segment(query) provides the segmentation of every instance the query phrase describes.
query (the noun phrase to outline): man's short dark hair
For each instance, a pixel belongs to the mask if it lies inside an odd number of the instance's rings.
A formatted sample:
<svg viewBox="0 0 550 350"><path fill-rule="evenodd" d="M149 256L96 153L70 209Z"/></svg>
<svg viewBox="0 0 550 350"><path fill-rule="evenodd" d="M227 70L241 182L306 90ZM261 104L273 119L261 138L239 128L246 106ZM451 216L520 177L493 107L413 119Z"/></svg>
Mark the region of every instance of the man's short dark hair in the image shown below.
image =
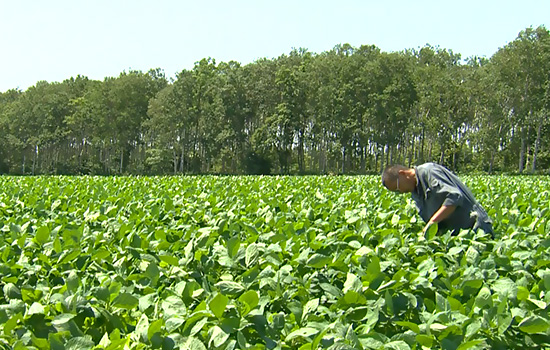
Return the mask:
<svg viewBox="0 0 550 350"><path fill-rule="evenodd" d="M403 170L407 170L410 169L402 165L396 164L393 165L390 165L385 168L382 174L382 183L385 187L387 181L393 181L391 182L397 181L398 175L399 175L399 171Z"/></svg>

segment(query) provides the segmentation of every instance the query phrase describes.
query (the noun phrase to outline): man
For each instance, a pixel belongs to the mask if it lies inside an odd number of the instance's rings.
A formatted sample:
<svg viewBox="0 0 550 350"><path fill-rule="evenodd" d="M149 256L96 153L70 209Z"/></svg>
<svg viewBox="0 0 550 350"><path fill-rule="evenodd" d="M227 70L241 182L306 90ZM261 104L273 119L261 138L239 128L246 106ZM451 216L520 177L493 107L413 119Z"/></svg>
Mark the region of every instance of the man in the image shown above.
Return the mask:
<svg viewBox="0 0 550 350"><path fill-rule="evenodd" d="M481 228L487 233L493 234L492 224L484 208L477 202L469 188L464 185L457 176L443 166L433 163L426 163L413 168L408 168L401 165L395 165L387 167L382 174L382 183L388 190L403 193L411 193L412 198L415 202L420 215L427 224L424 229L425 232L432 224L437 223L440 230L455 230L471 228L475 230Z"/></svg>

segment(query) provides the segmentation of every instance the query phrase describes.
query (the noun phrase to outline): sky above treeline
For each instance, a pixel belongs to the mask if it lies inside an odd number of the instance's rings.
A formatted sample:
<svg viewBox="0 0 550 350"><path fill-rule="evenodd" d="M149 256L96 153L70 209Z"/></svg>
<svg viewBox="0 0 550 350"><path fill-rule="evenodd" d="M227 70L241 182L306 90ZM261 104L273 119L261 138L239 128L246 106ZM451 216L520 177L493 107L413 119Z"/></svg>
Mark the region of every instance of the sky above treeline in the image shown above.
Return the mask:
<svg viewBox="0 0 550 350"><path fill-rule="evenodd" d="M210 56L218 62L231 60L246 64L261 58L275 58L296 48L305 48L314 53L328 51L338 44L348 43L355 47L363 45L374 45L387 52L416 49L428 44L451 50L465 58L472 56L484 56L489 58L501 47L514 40L520 31L530 26L550 28L550 0L500 1L465 0L458 2L427 0L398 0L394 1L352 0L329 1L321 0L248 0L244 1L128 0L96 0L92 1L58 0L0 0L0 92L15 88L24 90L42 80L53 82L80 75L99 80L131 70L147 71L153 68L162 68L170 79L183 69L192 69L195 62Z"/></svg>

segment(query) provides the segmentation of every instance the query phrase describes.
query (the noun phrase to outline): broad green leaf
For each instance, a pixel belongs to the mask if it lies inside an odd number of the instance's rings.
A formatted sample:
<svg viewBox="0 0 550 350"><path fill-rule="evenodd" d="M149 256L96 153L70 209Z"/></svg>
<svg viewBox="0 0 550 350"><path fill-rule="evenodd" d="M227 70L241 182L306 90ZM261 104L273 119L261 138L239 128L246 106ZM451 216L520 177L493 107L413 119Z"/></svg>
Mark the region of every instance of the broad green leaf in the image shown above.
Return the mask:
<svg viewBox="0 0 550 350"><path fill-rule="evenodd" d="M186 319L181 316L175 315L166 320L165 325L166 331L170 333L174 331L186 322Z"/></svg>
<svg viewBox="0 0 550 350"><path fill-rule="evenodd" d="M11 254L11 249L9 245L6 245L4 248L2 253L0 257L3 262L6 263L8 260Z"/></svg>
<svg viewBox="0 0 550 350"><path fill-rule="evenodd" d="M361 217L357 215L353 215L348 218L347 218L346 222L349 224L354 224L358 221L361 220Z"/></svg>
<svg viewBox="0 0 550 350"><path fill-rule="evenodd" d="M218 326L214 326L209 330L210 337L208 345L210 347L214 346L215 347L220 347L229 338L229 334L228 334L219 327Z"/></svg>
<svg viewBox="0 0 550 350"><path fill-rule="evenodd" d="M521 301L527 300L529 298L529 294L530 294L528 289L522 286L518 286L518 288L517 299Z"/></svg>
<svg viewBox="0 0 550 350"><path fill-rule="evenodd" d="M158 280L160 276L160 272L158 267L156 263L152 262L150 262L147 266L145 273L145 276L149 278L152 286L156 286Z"/></svg>
<svg viewBox="0 0 550 350"><path fill-rule="evenodd" d="M311 313L315 312L319 306L319 298L314 298L316 299L309 300L305 305L303 309L303 315L304 317Z"/></svg>
<svg viewBox="0 0 550 350"><path fill-rule="evenodd" d="M245 288L239 283L231 281L223 281L216 283L215 287L219 288L221 293L228 295L234 295L239 294L245 290Z"/></svg>
<svg viewBox="0 0 550 350"><path fill-rule="evenodd" d="M61 325L66 323L68 322L76 316L75 314L70 314L64 313L66 314L62 314L55 316L53 320L52 319L52 324L58 326L56 325Z"/></svg>
<svg viewBox="0 0 550 350"><path fill-rule="evenodd" d="M240 236L233 236L232 238L228 240L227 245L227 250L228 254L231 259L235 258L240 247L241 241L239 237Z"/></svg>
<svg viewBox="0 0 550 350"><path fill-rule="evenodd" d="M463 247L455 247L457 246L450 248L448 252L448 255L455 256L453 255L457 255L463 251Z"/></svg>
<svg viewBox="0 0 550 350"><path fill-rule="evenodd" d="M140 336L142 341L145 342L148 340L147 332L149 328L149 320L146 314L142 314L136 325L135 332L136 333Z"/></svg>
<svg viewBox="0 0 550 350"><path fill-rule="evenodd" d="M301 302L296 300L287 303L286 306L291 312L298 323L302 319L303 313L303 306Z"/></svg>
<svg viewBox="0 0 550 350"><path fill-rule="evenodd" d="M255 243L251 243L251 244L247 246L245 253L245 263L247 267L249 267L255 264L258 259L259 255L258 247Z"/></svg>
<svg viewBox="0 0 550 350"><path fill-rule="evenodd" d="M68 290L73 292L77 290L79 286L80 283L78 275L76 271L72 269L66 279L66 283L67 287Z"/></svg>
<svg viewBox="0 0 550 350"><path fill-rule="evenodd" d="M198 320L198 321L194 323L189 332L190 336L193 336L200 332L208 322L208 319L206 315L202 315L203 317L199 319ZM184 329L187 329L187 321Z"/></svg>
<svg viewBox="0 0 550 350"><path fill-rule="evenodd" d="M165 315L169 316L176 315L184 315L187 313L187 309L182 299L174 295L173 295L166 297L162 302L162 309Z"/></svg>
<svg viewBox="0 0 550 350"><path fill-rule="evenodd" d="M389 315L394 315L394 305L392 296L389 291L390 290L386 290L384 296L387 309Z"/></svg>
<svg viewBox="0 0 550 350"><path fill-rule="evenodd" d="M403 350L409 350L411 349L409 345L406 342L402 341L393 341L384 345L384 349Z"/></svg>
<svg viewBox="0 0 550 350"><path fill-rule="evenodd" d="M486 306L492 307L493 303L490 289L486 287L483 287L479 292L475 300L476 305L481 308L482 308Z"/></svg>
<svg viewBox="0 0 550 350"><path fill-rule="evenodd" d="M153 321L150 325L147 331L147 337L150 342L151 340L156 333L160 333L164 324L164 320L163 319L159 319L154 321Z"/></svg>
<svg viewBox="0 0 550 350"><path fill-rule="evenodd" d="M145 312L147 309L155 304L157 296L157 295L152 293L143 296L139 298L138 304L140 312Z"/></svg>
<svg viewBox="0 0 550 350"><path fill-rule="evenodd" d="M245 315L257 306L259 302L259 297L257 292L253 290L251 290L244 293L240 296L238 300L242 303L243 303L248 306L247 307L243 316Z"/></svg>
<svg viewBox="0 0 550 350"><path fill-rule="evenodd" d="M3 326L3 330L4 334L10 334L17 326L19 322L23 321L23 317L21 313L17 313L4 322Z"/></svg>
<svg viewBox="0 0 550 350"><path fill-rule="evenodd" d="M37 302L34 302L30 307L27 313L29 314L27 315L40 314L44 314L44 306L41 304Z"/></svg>
<svg viewBox="0 0 550 350"><path fill-rule="evenodd" d="M400 220L400 216L398 214L394 214L392 217L391 222L392 226L396 226L398 225Z"/></svg>
<svg viewBox="0 0 550 350"><path fill-rule="evenodd" d="M120 294L116 296L112 303L112 306L115 307L125 309L132 309L138 306L139 302L139 301L133 294L127 293L120 293Z"/></svg>
<svg viewBox="0 0 550 350"><path fill-rule="evenodd" d="M50 344L49 344L47 339L43 338L39 338L33 335L31 335L31 340L33 345L40 349L50 349Z"/></svg>
<svg viewBox="0 0 550 350"><path fill-rule="evenodd" d="M55 237L55 239L53 241L53 249L57 254L61 253L61 252L63 248L61 246L61 240L60 242L59 237Z"/></svg>
<svg viewBox="0 0 550 350"><path fill-rule="evenodd" d="M519 323L518 328L523 332L530 334L541 333L545 333L550 327L550 322L546 319L536 315L532 315L524 319Z"/></svg>
<svg viewBox="0 0 550 350"><path fill-rule="evenodd" d="M436 236L438 231L438 224L436 223L432 224L431 224L426 233L426 238L428 241L432 241Z"/></svg>
<svg viewBox="0 0 550 350"><path fill-rule="evenodd" d="M517 294L517 287L513 280L509 278L505 277L498 280L493 283L492 288L495 292L502 296L506 297L510 299L512 298L516 298Z"/></svg>
<svg viewBox="0 0 550 350"><path fill-rule="evenodd" d="M92 349L95 345L90 336L85 336L83 337L77 337L69 339L65 345L65 350L88 350Z"/></svg>
<svg viewBox="0 0 550 350"><path fill-rule="evenodd" d="M360 348L361 346L359 339L357 335L354 330L352 325L350 325L347 329L345 337L346 341L355 348Z"/></svg>
<svg viewBox="0 0 550 350"><path fill-rule="evenodd" d="M465 339L467 340L473 336L478 333L481 328L481 324L480 320L473 320L466 328Z"/></svg>
<svg viewBox="0 0 550 350"><path fill-rule="evenodd" d="M317 253L313 255L308 259L307 264L308 265L315 268L322 268L326 265L331 263L333 258Z"/></svg>
<svg viewBox="0 0 550 350"><path fill-rule="evenodd" d="M478 251L472 246L469 246L467 250L465 255L467 263L471 265L476 265L479 263L480 259L480 255Z"/></svg>
<svg viewBox="0 0 550 350"><path fill-rule="evenodd" d="M360 256L369 255L373 254L374 252L371 248L364 246L360 247L355 253L356 256Z"/></svg>
<svg viewBox="0 0 550 350"><path fill-rule="evenodd" d="M513 318L510 314L499 314L498 316L497 314L498 333L501 335L505 333L508 329L512 322Z"/></svg>
<svg viewBox="0 0 550 350"><path fill-rule="evenodd" d="M377 276L381 273L380 260L377 256L372 256L370 261L367 266L367 269L366 274L367 272L366 280L369 282L373 281Z"/></svg>
<svg viewBox="0 0 550 350"><path fill-rule="evenodd" d="M421 333L418 325L412 322L404 321L396 321L395 324L405 327L413 331L414 333L419 334Z"/></svg>
<svg viewBox="0 0 550 350"><path fill-rule="evenodd" d="M219 293L210 301L209 306L210 309L217 318L221 318L224 312L226 307L229 300L229 298L224 295L220 293Z"/></svg>
<svg viewBox="0 0 550 350"><path fill-rule="evenodd" d="M80 250L70 250L62 253L59 258L57 264L60 265L72 262L74 260L81 254Z"/></svg>
<svg viewBox="0 0 550 350"><path fill-rule="evenodd" d="M422 345L423 346L428 348L432 348L433 345L435 340L432 336L430 336L422 334L418 334L417 336L416 334L416 341Z"/></svg>
<svg viewBox="0 0 550 350"><path fill-rule="evenodd" d="M60 333L49 333L48 336L48 342L51 350L64 350L65 348L64 344L65 342L65 338L64 340Z"/></svg>
<svg viewBox="0 0 550 350"><path fill-rule="evenodd" d="M185 350L205 350L207 349L203 343L197 338L192 336L187 338L183 344L181 344L180 349Z"/></svg>
<svg viewBox="0 0 550 350"><path fill-rule="evenodd" d="M458 350L465 350L469 349L473 347L477 347L479 345L484 344L484 341L482 340L473 340L471 341L465 342L460 345L457 349Z"/></svg>
<svg viewBox="0 0 550 350"><path fill-rule="evenodd" d="M35 237L36 242L40 245L43 245L48 242L49 238L50 232L49 228L46 226L42 226L38 228L36 232Z"/></svg>
<svg viewBox="0 0 550 350"><path fill-rule="evenodd" d="M547 305L544 301L538 300L532 298L528 298L529 301L538 307L543 310L546 309Z"/></svg>
<svg viewBox="0 0 550 350"><path fill-rule="evenodd" d="M546 269L545 271L538 270L537 274L543 281L544 286L546 290L550 290L550 270Z"/></svg>
<svg viewBox="0 0 550 350"><path fill-rule="evenodd" d="M175 266L179 266L179 260L175 257L171 255L159 255L159 259L164 262L170 265Z"/></svg>
<svg viewBox="0 0 550 350"><path fill-rule="evenodd" d="M365 223L363 223L359 229L359 232L358 232L361 236L363 238L371 234L372 232L371 228L370 227L366 221Z"/></svg>
<svg viewBox="0 0 550 350"><path fill-rule="evenodd" d="M285 339L286 342L289 342L298 337L309 338L319 333L319 330L309 327L303 327L288 334Z"/></svg>
<svg viewBox="0 0 550 350"><path fill-rule="evenodd" d="M366 299L364 295L360 293L357 292L349 290L351 291L346 292L344 296L344 300L346 304L351 305L363 305L366 303Z"/></svg>
<svg viewBox="0 0 550 350"><path fill-rule="evenodd" d="M320 283L320 287L326 292L334 297L339 297L343 295L342 291L335 286L331 284L327 283Z"/></svg>
<svg viewBox="0 0 550 350"><path fill-rule="evenodd" d="M436 292L436 309L442 312L446 311L450 311L451 309L450 303L448 302L446 298L441 295L441 294Z"/></svg>
<svg viewBox="0 0 550 350"><path fill-rule="evenodd" d="M448 326L438 323L434 323L430 324L430 330L438 332L445 330L449 327Z"/></svg>
<svg viewBox="0 0 550 350"><path fill-rule="evenodd" d="M248 347L246 339L241 331L238 331L237 334L237 342L240 348L243 349Z"/></svg>
<svg viewBox="0 0 550 350"><path fill-rule="evenodd" d="M363 286L361 281L358 277L353 274L349 273L347 273L346 282L345 280L343 291L345 293L349 290L351 290L357 292L361 292Z"/></svg>
<svg viewBox="0 0 550 350"><path fill-rule="evenodd" d="M11 299L21 299L22 295L20 289L12 283L7 283L3 288L4 295L8 300Z"/></svg>

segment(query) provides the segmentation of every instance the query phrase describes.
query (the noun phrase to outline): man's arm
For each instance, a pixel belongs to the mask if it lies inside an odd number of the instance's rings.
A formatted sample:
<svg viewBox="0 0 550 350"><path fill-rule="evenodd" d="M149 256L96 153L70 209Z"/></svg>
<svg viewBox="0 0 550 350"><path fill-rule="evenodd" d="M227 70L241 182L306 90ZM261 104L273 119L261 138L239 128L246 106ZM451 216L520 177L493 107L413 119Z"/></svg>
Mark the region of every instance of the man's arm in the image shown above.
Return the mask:
<svg viewBox="0 0 550 350"><path fill-rule="evenodd" d="M456 207L455 205L442 205L433 215L425 227L423 231L425 232L432 224L437 223L438 223L444 220L448 217L455 211Z"/></svg>
<svg viewBox="0 0 550 350"><path fill-rule="evenodd" d="M451 205L442 205L438 211L436 211L429 221L429 224L438 223L444 220L448 217L455 211L456 207L457 206Z"/></svg>

